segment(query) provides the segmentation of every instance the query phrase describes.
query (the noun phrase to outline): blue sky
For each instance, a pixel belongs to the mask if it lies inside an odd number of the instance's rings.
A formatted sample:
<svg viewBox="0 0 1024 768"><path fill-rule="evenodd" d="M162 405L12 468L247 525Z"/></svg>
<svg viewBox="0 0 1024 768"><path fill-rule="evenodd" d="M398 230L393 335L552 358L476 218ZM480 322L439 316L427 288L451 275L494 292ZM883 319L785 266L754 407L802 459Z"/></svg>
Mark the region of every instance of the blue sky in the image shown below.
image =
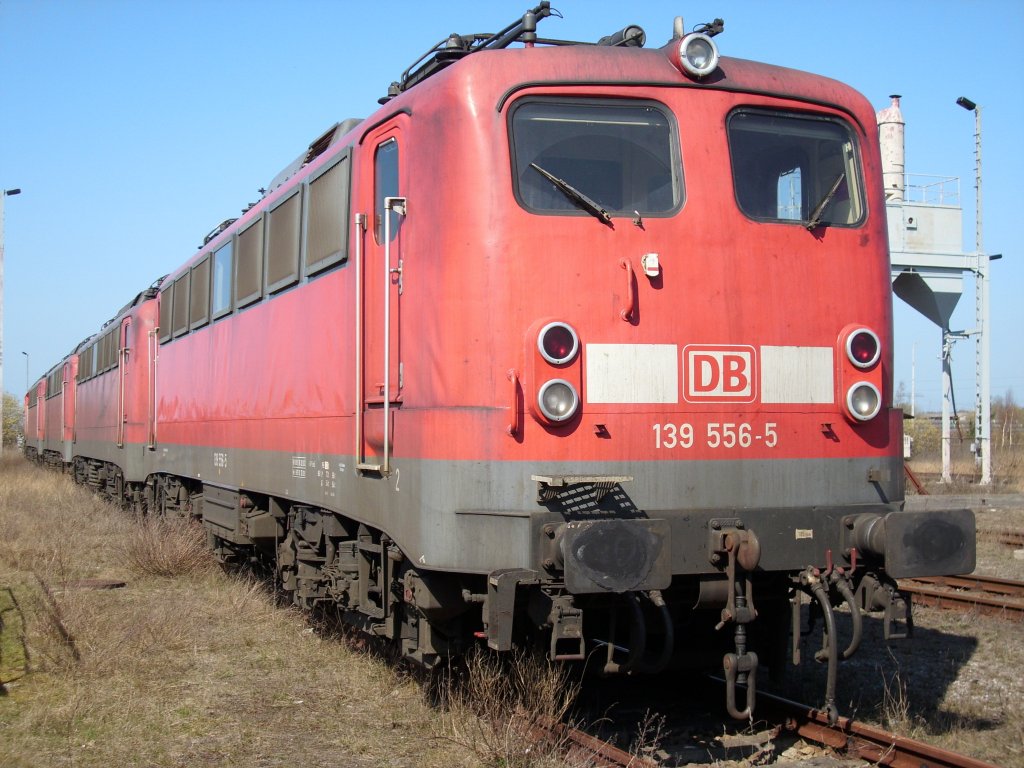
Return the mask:
<svg viewBox="0 0 1024 768"><path fill-rule="evenodd" d="M420 54L451 32L495 31L516 19L532 0L366 4L315 1L167 0L0 0L0 188L21 187L23 195L6 199L3 390L24 393L27 351L33 381L149 284L191 256L207 231L259 197L257 191L336 120L370 115L390 83ZM974 245L974 119L953 103L963 94L983 106L984 228L986 251L1004 255L992 268L992 391L995 396L1012 389L1019 404L1024 400L1024 256L1016 207L1024 177L1024 155L1018 145L1024 118L1024 4L1011 0L845 3L694 1L628 3L586 0L555 0L565 18L542 21L541 35L591 41L631 23L645 28L651 48L669 39L673 15L684 14L687 27L723 16L727 31L717 39L724 55L760 60L823 74L854 85L880 110L893 92L903 94L908 172L961 177L965 247ZM916 345L918 409L940 408L940 330L896 299L896 380L910 389L912 348ZM963 341L954 348L956 400L961 408L973 406L973 342ZM951 325L956 329L974 328L973 285L969 279Z"/></svg>

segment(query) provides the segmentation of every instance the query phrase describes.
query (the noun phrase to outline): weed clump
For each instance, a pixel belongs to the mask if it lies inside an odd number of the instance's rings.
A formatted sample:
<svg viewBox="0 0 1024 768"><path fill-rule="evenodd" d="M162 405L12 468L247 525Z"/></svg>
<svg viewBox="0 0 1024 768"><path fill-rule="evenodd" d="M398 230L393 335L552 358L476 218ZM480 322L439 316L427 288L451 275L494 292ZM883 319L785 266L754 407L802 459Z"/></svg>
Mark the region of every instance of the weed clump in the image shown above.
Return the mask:
<svg viewBox="0 0 1024 768"><path fill-rule="evenodd" d="M550 726L561 722L568 715L579 690L578 684L570 682L564 669L524 654L514 654L508 659L481 652L470 655L462 668L444 670L436 694L445 711L438 720L436 738L451 741L468 750L484 765L500 765L509 768L536 768L574 764L572 756L566 757L568 744L565 737L556 735ZM580 765L589 764L592 754L578 760Z"/></svg>
<svg viewBox="0 0 1024 768"><path fill-rule="evenodd" d="M125 532L122 546L125 561L136 574L169 578L204 574L212 569L213 561L205 544L205 534L197 524L187 520L150 517L137 519Z"/></svg>

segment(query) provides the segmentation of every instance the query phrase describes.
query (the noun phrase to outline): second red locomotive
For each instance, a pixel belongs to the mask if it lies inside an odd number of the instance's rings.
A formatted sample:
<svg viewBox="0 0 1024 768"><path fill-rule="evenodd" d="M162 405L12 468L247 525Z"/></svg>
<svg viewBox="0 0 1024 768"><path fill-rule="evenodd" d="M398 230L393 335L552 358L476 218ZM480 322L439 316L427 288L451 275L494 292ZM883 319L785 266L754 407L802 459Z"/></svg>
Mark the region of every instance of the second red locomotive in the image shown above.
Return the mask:
<svg viewBox="0 0 1024 768"><path fill-rule="evenodd" d="M974 521L970 511L914 513L903 511L902 412L892 407L892 319L885 213L874 111L862 96L832 79L717 55L717 22L648 50L637 26L589 45L539 39L535 24L551 10L545 2L496 35L449 36L406 72L370 118L336 124L279 175L259 204L215 230L196 255L136 298L26 395L28 453L71 468L77 478L140 510L200 516L219 558L265 562L297 605L335 604L352 624L393 640L405 656L429 666L481 639L498 652L529 643L556 660L585 662L610 674L691 665L724 671L731 714L750 717L759 667L785 667L791 626L806 593L827 627L819 657L831 666L825 704L834 715L836 664L857 648L863 611L883 611L886 634L902 634L907 609L893 579L974 570ZM833 609L844 603L854 617L852 638L839 639Z"/></svg>

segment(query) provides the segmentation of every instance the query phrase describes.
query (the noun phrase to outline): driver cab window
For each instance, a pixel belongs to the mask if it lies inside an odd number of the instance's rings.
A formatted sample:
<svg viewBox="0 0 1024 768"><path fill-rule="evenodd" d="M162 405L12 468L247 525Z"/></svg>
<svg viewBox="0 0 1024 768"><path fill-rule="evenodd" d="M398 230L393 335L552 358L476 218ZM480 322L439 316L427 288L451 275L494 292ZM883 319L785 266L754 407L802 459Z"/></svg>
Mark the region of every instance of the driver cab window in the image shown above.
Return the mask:
<svg viewBox="0 0 1024 768"><path fill-rule="evenodd" d="M829 118L748 110L732 113L728 122L728 133L736 200L742 212L750 218L763 221L806 223L813 219L821 223L838 226L856 226L863 221L864 206L857 148L852 132L843 122Z"/></svg>
<svg viewBox="0 0 1024 768"><path fill-rule="evenodd" d="M683 194L682 170L673 120L665 107L654 102L626 100L607 101L591 100L527 99L513 109L510 120L514 191L521 206L534 213L584 216L597 209L610 216L671 215L681 206Z"/></svg>

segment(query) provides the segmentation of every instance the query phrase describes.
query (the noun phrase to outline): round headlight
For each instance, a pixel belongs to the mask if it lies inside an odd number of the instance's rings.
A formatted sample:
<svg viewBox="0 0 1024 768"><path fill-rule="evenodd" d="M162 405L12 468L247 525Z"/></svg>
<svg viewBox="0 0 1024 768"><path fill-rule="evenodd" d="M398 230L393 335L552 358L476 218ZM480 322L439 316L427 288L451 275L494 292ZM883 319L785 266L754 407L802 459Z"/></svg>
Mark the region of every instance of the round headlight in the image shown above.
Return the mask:
<svg viewBox="0 0 1024 768"><path fill-rule="evenodd" d="M537 399L538 406L544 417L553 422L565 422L574 416L578 409L579 399L577 392L569 382L560 379L546 381L540 388Z"/></svg>
<svg viewBox="0 0 1024 768"><path fill-rule="evenodd" d="M681 67L692 76L703 77L714 71L718 67L719 56L716 44L708 35L701 33L692 33L685 36L680 43L679 55Z"/></svg>
<svg viewBox="0 0 1024 768"><path fill-rule="evenodd" d="M878 389L872 384L868 382L859 382L850 387L847 393L847 406L850 414L859 421L868 421L877 415L881 406L881 396Z"/></svg>
<svg viewBox="0 0 1024 768"><path fill-rule="evenodd" d="M553 322L544 326L539 333L537 343L540 354L549 362L556 365L561 365L571 362L575 357L579 348L579 341L576 332L567 324L560 322Z"/></svg>
<svg viewBox="0 0 1024 768"><path fill-rule="evenodd" d="M848 359L856 366L863 369L873 366L879 359L881 350L880 341L874 332L865 328L861 328L847 336L846 349Z"/></svg>

